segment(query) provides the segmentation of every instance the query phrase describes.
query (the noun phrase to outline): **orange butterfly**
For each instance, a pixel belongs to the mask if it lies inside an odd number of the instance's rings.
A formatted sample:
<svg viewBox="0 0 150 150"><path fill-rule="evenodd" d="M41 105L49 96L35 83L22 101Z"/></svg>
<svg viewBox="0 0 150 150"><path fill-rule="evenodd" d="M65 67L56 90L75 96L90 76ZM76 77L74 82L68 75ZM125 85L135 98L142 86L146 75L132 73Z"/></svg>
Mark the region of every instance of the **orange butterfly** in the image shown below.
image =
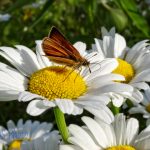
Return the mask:
<svg viewBox="0 0 150 150"><path fill-rule="evenodd" d="M49 35L49 36L44 38L42 43L42 47L47 57L52 61L56 63L68 66L73 68L76 69L80 68L82 66L87 66L89 67L90 62L85 59L85 58L81 56L77 49L68 41L56 27L52 27L51 31Z"/></svg>

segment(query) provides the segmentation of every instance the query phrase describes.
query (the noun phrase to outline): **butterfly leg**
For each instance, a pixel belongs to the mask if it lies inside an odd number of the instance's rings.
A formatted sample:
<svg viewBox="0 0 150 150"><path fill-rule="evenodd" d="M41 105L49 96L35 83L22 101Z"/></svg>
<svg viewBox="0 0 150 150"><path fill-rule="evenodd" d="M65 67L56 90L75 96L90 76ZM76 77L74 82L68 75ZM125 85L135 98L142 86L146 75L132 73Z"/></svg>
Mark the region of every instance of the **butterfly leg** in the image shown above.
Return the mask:
<svg viewBox="0 0 150 150"><path fill-rule="evenodd" d="M75 78L74 83L75 81L80 73L81 73L82 69L82 67L81 67L77 69L79 70L79 71Z"/></svg>
<svg viewBox="0 0 150 150"><path fill-rule="evenodd" d="M67 75L63 81L64 82L69 76L70 74L71 76L71 73L76 69L73 68L69 74Z"/></svg>

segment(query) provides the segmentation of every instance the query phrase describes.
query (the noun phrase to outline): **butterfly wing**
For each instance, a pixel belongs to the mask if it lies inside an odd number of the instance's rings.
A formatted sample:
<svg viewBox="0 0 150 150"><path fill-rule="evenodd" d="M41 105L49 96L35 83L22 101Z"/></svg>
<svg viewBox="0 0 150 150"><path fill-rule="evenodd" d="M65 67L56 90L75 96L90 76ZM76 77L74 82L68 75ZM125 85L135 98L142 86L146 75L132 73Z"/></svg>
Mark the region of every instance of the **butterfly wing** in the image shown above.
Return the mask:
<svg viewBox="0 0 150 150"><path fill-rule="evenodd" d="M62 46L66 48L67 50L71 52L71 54L75 56L77 60L78 59L82 58L80 54L76 48L66 39L63 35L56 27L52 27L51 31L49 35L49 38L52 39L58 43Z"/></svg>
<svg viewBox="0 0 150 150"><path fill-rule="evenodd" d="M52 39L48 37L47 37L43 39L42 46L45 53L48 58L52 61L56 63L68 65L66 66L72 66L76 64L77 63L76 58L73 54L72 56L72 53L64 47L62 46L58 43Z"/></svg>

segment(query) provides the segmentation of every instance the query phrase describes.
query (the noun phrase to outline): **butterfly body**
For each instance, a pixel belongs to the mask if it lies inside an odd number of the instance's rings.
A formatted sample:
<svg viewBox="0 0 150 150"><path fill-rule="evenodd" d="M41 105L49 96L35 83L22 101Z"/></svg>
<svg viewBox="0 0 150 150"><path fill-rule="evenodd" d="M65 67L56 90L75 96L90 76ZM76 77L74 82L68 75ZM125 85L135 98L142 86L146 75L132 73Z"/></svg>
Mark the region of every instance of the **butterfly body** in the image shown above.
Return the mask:
<svg viewBox="0 0 150 150"><path fill-rule="evenodd" d="M80 67L83 66L89 66L90 62L80 55L80 54L76 48L65 38L57 28L53 27L52 27L51 31L49 35L49 36L44 38L42 43L42 47L47 57L52 61L56 63L64 65L75 68L75 69Z"/></svg>

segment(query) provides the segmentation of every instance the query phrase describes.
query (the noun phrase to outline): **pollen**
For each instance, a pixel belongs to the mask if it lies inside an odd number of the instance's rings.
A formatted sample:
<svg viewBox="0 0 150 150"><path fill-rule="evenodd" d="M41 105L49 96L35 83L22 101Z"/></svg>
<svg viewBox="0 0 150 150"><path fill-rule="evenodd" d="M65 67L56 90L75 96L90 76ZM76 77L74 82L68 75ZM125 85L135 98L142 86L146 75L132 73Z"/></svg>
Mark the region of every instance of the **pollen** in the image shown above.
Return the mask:
<svg viewBox="0 0 150 150"><path fill-rule="evenodd" d="M59 98L63 99L64 98L73 100L79 97L84 94L87 90L87 86L82 76L77 72L71 68L66 68L58 66L52 66L50 67L49 67L39 70L31 75L29 82L28 89L31 93L34 93L42 96L50 100L54 100L55 98Z"/></svg>
<svg viewBox="0 0 150 150"><path fill-rule="evenodd" d="M125 61L121 59L117 59L117 60L119 64L118 67L112 72L114 73L122 75L125 77L125 81L121 81L124 83L129 83L135 75L135 71L132 65Z"/></svg>
<svg viewBox="0 0 150 150"><path fill-rule="evenodd" d="M15 141L11 142L8 148L8 150L21 150L21 145L22 141L20 140L13 140Z"/></svg>
<svg viewBox="0 0 150 150"><path fill-rule="evenodd" d="M146 107L146 109L150 114L150 105L149 103Z"/></svg>
<svg viewBox="0 0 150 150"><path fill-rule="evenodd" d="M136 150L136 149L130 146L126 145L118 145L120 146L115 146L104 149L106 150Z"/></svg>
<svg viewBox="0 0 150 150"><path fill-rule="evenodd" d="M25 139L17 139L11 142L8 146L8 150L21 150L21 145L23 141L30 141L32 139L23 138Z"/></svg>

